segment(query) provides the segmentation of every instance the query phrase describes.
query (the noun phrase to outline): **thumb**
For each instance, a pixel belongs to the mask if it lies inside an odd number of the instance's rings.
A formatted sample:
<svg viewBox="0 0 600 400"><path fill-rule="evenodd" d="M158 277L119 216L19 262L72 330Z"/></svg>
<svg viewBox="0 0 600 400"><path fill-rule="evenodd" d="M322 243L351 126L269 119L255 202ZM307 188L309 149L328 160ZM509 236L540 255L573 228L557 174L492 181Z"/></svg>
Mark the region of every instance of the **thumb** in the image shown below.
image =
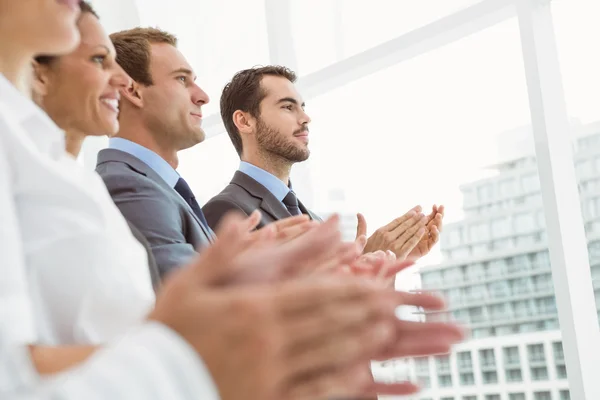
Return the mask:
<svg viewBox="0 0 600 400"><path fill-rule="evenodd" d="M367 230L367 223L365 218L363 214L359 213L357 215L357 229L356 238L357 242L358 240L361 236L364 236L366 240Z"/></svg>

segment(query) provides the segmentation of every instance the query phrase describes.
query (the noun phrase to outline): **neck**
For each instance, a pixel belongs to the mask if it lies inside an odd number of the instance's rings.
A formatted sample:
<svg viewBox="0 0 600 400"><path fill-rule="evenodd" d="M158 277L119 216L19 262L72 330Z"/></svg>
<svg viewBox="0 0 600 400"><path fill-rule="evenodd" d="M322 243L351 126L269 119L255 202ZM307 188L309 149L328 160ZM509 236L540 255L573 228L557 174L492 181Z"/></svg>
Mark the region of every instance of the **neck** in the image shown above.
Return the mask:
<svg viewBox="0 0 600 400"><path fill-rule="evenodd" d="M162 136L154 134L143 123L131 123L134 121L129 121L124 118L120 118L120 129L117 136L129 140L142 146L156 153L175 169L178 167L178 149L167 143L161 142L155 139Z"/></svg>
<svg viewBox="0 0 600 400"><path fill-rule="evenodd" d="M66 151L74 157L77 158L80 154L83 143L87 135L82 134L82 133L70 130L71 131L66 131Z"/></svg>
<svg viewBox="0 0 600 400"><path fill-rule="evenodd" d="M0 46L0 73L20 91L24 95L28 98L31 98L31 88L33 73L31 64L33 57L33 55L23 53L17 49L11 48L9 44L5 44L11 40L4 40Z"/></svg>
<svg viewBox="0 0 600 400"><path fill-rule="evenodd" d="M289 179L293 163L287 160L269 153L270 154L264 154L261 153L257 154L243 155L242 160L262 169L270 173L280 179L284 184L289 185Z"/></svg>

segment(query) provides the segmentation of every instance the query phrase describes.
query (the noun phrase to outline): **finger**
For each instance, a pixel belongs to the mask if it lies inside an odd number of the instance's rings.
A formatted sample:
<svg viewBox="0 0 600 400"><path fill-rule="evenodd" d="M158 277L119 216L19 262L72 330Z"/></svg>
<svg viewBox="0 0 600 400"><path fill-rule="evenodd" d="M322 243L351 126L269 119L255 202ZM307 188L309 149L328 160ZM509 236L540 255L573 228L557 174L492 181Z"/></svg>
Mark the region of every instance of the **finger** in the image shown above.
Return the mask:
<svg viewBox="0 0 600 400"><path fill-rule="evenodd" d="M446 303L441 297L424 292L420 293L416 292L405 292L399 291L394 294L395 298L399 303L401 305L407 305L421 307L427 310L442 310L446 307Z"/></svg>
<svg viewBox="0 0 600 400"><path fill-rule="evenodd" d="M257 227L261 220L261 214L259 210L255 210L246 218L245 223L244 221L247 231L251 231L255 229Z"/></svg>
<svg viewBox="0 0 600 400"><path fill-rule="evenodd" d="M367 244L368 240L367 236L365 235L361 235L356 238L356 242L358 245L362 254Z"/></svg>
<svg viewBox="0 0 600 400"><path fill-rule="evenodd" d="M303 215L294 216L282 219L275 222L269 225L274 225L277 230L281 230L284 229L300 224L310 221L310 217L305 214L301 214Z"/></svg>
<svg viewBox="0 0 600 400"><path fill-rule="evenodd" d="M394 250L396 254L398 259L405 259L419 243L427 231L424 226L420 226L416 232L408 232L396 241L398 244L403 243L399 248L395 247Z"/></svg>
<svg viewBox="0 0 600 400"><path fill-rule="evenodd" d="M431 237L429 239L430 244L431 242L431 247L436 244L439 240L439 237L440 233L437 226L434 225L429 232L430 232Z"/></svg>
<svg viewBox="0 0 600 400"><path fill-rule="evenodd" d="M279 240L286 241L292 240L298 237L307 232L311 229L316 227L320 224L316 221L307 220L307 221L283 228L280 228L278 234L277 232L277 237Z"/></svg>
<svg viewBox="0 0 600 400"><path fill-rule="evenodd" d="M305 347L303 351L293 353L287 361L292 375L301 375L324 369L346 368L350 363L360 360L366 361L380 352L393 338L394 332L389 322L379 322L366 326L361 329L344 331L332 337L322 338L309 347Z"/></svg>
<svg viewBox="0 0 600 400"><path fill-rule="evenodd" d="M420 226L425 226L427 222L427 217L420 213L413 215L413 218L408 219L401 224L396 227L391 233L391 235L394 240L403 236L408 232L414 232ZM406 241L406 236L403 240ZM415 228L412 231L411 228Z"/></svg>
<svg viewBox="0 0 600 400"><path fill-rule="evenodd" d="M289 385L287 389L277 398L292 400L342 399L362 399L362 394L373 386L373 379L370 371L362 366L355 366L350 368L322 370L310 374L295 378Z"/></svg>
<svg viewBox="0 0 600 400"><path fill-rule="evenodd" d="M371 389L368 391L371 393L375 393L378 395L403 396L414 394L420 391L420 387L417 385L411 382L389 383L375 382Z"/></svg>
<svg viewBox="0 0 600 400"><path fill-rule="evenodd" d="M357 239L363 236L366 238L367 232L367 223L365 218L363 214L359 213L357 215L357 230L356 237Z"/></svg>
<svg viewBox="0 0 600 400"><path fill-rule="evenodd" d="M383 227L383 230L387 232L392 231L399 227L402 224L420 214L421 207L420 206L416 206L416 207L410 210L405 214L395 219Z"/></svg>
<svg viewBox="0 0 600 400"><path fill-rule="evenodd" d="M380 271L377 276L377 279L382 280L386 280L389 278L394 276L400 272L414 265L414 260L406 260L402 261L398 261L391 263L387 263Z"/></svg>

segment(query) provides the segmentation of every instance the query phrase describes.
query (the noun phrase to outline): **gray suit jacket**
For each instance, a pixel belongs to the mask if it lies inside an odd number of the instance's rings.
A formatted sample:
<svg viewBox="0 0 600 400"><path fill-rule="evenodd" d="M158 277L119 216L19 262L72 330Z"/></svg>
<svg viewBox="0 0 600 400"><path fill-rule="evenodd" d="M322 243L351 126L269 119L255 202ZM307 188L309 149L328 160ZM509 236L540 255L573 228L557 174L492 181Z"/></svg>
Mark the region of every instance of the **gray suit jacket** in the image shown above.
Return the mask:
<svg viewBox="0 0 600 400"><path fill-rule="evenodd" d="M115 149L105 149L99 152L96 170L103 179L113 200L128 221L144 235L151 247L160 274L162 278L172 269L185 265L204 247L210 244L212 239L212 231L204 228L186 201L153 170L146 164L131 154Z"/></svg>
<svg viewBox="0 0 600 400"><path fill-rule="evenodd" d="M263 215L258 228L261 228L272 222L290 217L291 215L283 203L278 200L269 190L254 179L241 171L236 171L230 184L222 191L205 204L203 211L210 227L215 230L221 219L227 212L234 211L240 212L246 215L250 215L253 211L259 209ZM318 216L309 210L299 201L299 207L303 214L308 214L312 220L322 221Z"/></svg>

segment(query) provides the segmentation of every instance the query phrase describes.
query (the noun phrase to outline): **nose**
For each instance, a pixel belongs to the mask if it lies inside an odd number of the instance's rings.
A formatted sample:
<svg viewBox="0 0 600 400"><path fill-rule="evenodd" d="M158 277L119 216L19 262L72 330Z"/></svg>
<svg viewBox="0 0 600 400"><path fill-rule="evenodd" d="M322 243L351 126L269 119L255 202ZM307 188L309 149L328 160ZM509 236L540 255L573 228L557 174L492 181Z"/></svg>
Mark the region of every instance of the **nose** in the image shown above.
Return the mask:
<svg viewBox="0 0 600 400"><path fill-rule="evenodd" d="M194 84L192 94L192 102L196 105L203 105L209 103L210 99L206 92L198 86L199 85Z"/></svg>
<svg viewBox="0 0 600 400"><path fill-rule="evenodd" d="M303 110L300 116L300 123L303 125L308 125L311 121L311 119L309 115Z"/></svg>
<svg viewBox="0 0 600 400"><path fill-rule="evenodd" d="M114 73L111 78L111 85L119 89L126 88L131 84L132 80L126 72L117 64L116 64Z"/></svg>

